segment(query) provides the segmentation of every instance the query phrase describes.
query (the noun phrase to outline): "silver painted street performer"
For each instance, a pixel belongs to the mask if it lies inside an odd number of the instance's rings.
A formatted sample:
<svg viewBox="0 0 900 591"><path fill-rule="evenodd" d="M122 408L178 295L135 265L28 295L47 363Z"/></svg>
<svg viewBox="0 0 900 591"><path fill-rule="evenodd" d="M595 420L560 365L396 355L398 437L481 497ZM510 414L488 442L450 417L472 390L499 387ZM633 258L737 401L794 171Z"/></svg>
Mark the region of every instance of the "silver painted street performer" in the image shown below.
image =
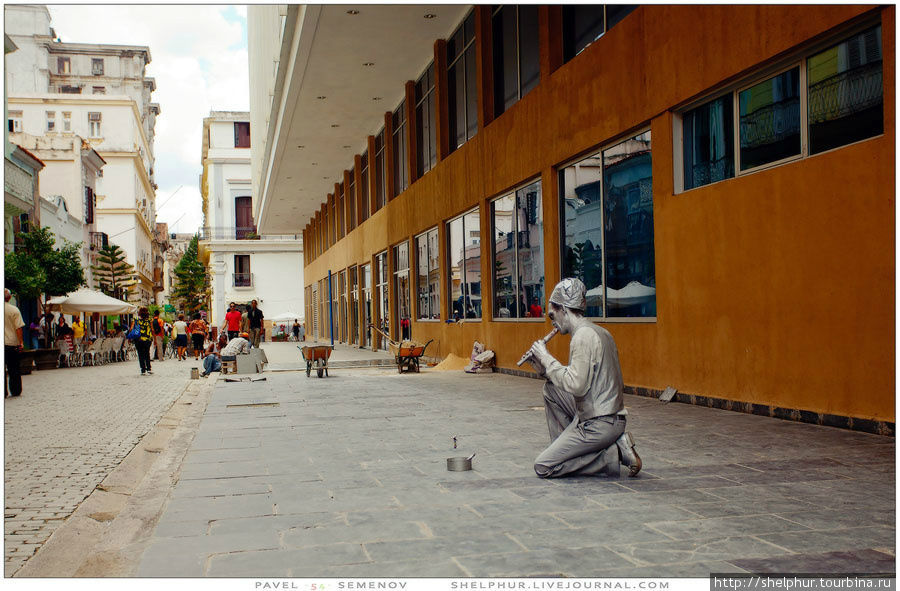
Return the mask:
<svg viewBox="0 0 900 591"><path fill-rule="evenodd" d="M603 475L620 476L620 463L627 467L630 476L636 476L643 464L635 449L632 435L625 431L627 413L624 404L622 375L615 343L610 332L583 317L586 304L584 284L579 279L566 278L556 285L549 299L548 316L554 327L564 334L571 334L569 365L564 366L550 354L543 339L535 342L526 354L530 363L547 381L542 390L551 443L535 460L534 470L540 478L549 478L570 475Z"/></svg>

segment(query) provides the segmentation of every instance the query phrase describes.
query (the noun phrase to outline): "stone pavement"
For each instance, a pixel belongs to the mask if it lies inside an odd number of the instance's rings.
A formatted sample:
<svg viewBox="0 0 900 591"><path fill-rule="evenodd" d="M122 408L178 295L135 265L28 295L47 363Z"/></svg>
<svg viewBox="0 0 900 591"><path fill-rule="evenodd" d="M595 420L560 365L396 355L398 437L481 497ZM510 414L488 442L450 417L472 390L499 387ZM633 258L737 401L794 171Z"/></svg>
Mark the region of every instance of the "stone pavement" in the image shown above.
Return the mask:
<svg viewBox="0 0 900 591"><path fill-rule="evenodd" d="M107 475L113 470L155 424L188 384L191 362L168 360L162 363L153 362L154 376L140 377L137 359L105 365L37 371L23 377L22 397L5 399L5 576L10 577L21 568Z"/></svg>
<svg viewBox="0 0 900 591"><path fill-rule="evenodd" d="M136 574L147 577L294 577L641 576L706 576L711 572L895 572L895 442L893 438L629 396L629 430L634 433L645 467L638 477L541 480L534 476L531 462L548 442L538 380L498 374L478 375L422 369L422 373L399 375L392 369L344 369L323 380L297 372L268 372L264 382L218 383ZM476 452L473 472L447 472L445 458Z"/></svg>

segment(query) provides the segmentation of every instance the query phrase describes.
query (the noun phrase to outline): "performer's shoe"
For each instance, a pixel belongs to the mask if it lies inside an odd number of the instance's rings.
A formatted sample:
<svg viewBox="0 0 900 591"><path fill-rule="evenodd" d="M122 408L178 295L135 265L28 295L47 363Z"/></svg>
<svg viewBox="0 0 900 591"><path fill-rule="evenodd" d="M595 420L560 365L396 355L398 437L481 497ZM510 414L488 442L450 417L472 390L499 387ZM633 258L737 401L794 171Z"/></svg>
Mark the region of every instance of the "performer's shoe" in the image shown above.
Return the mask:
<svg viewBox="0 0 900 591"><path fill-rule="evenodd" d="M629 467L629 476L634 477L639 473L642 467L642 461L634 447L635 443L633 438L629 432L624 432L622 436L616 442L621 458L621 463Z"/></svg>

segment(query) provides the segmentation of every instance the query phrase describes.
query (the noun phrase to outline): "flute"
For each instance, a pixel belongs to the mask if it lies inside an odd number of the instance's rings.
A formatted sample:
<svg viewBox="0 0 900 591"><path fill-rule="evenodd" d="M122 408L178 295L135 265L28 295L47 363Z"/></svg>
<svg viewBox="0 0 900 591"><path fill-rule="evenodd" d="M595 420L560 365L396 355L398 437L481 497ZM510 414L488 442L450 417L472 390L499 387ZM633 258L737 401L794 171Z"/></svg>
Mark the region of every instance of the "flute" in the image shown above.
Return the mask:
<svg viewBox="0 0 900 591"><path fill-rule="evenodd" d="M559 332L559 328L554 328L551 332L546 335L542 340L546 344ZM521 359L517 362L517 366L523 365L531 356L530 349L521 357Z"/></svg>

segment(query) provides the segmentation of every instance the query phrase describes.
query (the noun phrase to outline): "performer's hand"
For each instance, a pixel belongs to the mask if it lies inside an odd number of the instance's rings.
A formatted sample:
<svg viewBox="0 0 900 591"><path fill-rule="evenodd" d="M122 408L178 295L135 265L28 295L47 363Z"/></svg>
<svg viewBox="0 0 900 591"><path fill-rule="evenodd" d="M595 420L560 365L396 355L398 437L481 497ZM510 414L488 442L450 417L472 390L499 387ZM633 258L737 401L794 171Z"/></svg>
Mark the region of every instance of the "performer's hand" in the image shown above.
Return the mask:
<svg viewBox="0 0 900 591"><path fill-rule="evenodd" d="M543 340L535 341L529 351L532 359L538 360L542 365L546 365L546 358L549 356L549 352Z"/></svg>

